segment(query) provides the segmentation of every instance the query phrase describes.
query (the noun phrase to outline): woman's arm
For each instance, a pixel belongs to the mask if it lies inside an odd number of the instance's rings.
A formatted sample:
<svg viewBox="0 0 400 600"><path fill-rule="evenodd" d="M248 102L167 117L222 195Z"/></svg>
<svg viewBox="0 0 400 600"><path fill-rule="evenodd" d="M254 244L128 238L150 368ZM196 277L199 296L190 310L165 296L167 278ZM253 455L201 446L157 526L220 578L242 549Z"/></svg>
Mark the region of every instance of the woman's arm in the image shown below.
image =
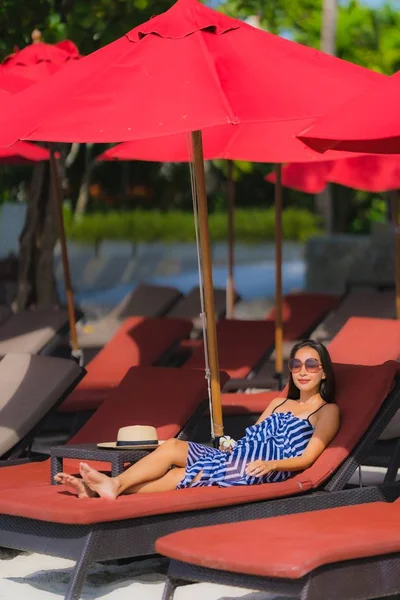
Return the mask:
<svg viewBox="0 0 400 600"><path fill-rule="evenodd" d="M256 422L256 424L260 423L261 422L271 415L273 411L278 405L283 403L285 399L286 398L278 397L274 399L273 399L266 408Z"/></svg>
<svg viewBox="0 0 400 600"><path fill-rule="evenodd" d="M260 477L265 475L272 471L301 471L310 467L322 453L335 436L339 428L340 420L339 408L334 404L330 404L321 409L315 428L314 432L302 456L279 460L265 461L259 460L248 463L246 470L247 475Z"/></svg>

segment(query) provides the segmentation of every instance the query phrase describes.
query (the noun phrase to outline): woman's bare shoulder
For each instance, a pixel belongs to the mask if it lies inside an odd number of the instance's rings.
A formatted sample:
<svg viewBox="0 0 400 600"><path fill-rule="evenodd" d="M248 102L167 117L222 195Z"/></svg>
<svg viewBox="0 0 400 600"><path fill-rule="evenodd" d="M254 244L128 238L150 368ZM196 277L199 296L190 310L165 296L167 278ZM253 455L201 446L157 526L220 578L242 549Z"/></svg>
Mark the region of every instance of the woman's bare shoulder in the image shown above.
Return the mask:
<svg viewBox="0 0 400 600"><path fill-rule="evenodd" d="M276 397L267 405L274 408L281 404L287 400L285 397L278 397L280 396Z"/></svg>
<svg viewBox="0 0 400 600"><path fill-rule="evenodd" d="M340 410L337 404L335 403L325 403L325 405L323 405L322 410L318 411L318 417L321 418L327 419L340 418Z"/></svg>

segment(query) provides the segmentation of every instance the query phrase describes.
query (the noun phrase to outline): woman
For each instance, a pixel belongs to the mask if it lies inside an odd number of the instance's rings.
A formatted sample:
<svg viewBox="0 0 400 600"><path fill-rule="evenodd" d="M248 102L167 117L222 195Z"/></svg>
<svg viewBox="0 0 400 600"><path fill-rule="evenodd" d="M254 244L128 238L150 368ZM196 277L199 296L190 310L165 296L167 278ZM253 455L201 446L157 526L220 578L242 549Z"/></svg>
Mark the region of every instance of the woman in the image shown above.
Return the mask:
<svg viewBox="0 0 400 600"><path fill-rule="evenodd" d="M290 373L287 399L277 398L270 403L255 425L247 428L244 436L231 451L216 449L200 444L171 439L117 477L112 478L100 473L85 463L80 464L81 479L62 473L56 475L55 480L73 489L79 497L99 497L114 499L123 494L165 491L190 487L215 485L223 487L283 481L295 473L311 466L335 436L339 427L339 410L334 401L334 378L331 360L325 346L312 340L306 340L293 347L289 362Z"/></svg>

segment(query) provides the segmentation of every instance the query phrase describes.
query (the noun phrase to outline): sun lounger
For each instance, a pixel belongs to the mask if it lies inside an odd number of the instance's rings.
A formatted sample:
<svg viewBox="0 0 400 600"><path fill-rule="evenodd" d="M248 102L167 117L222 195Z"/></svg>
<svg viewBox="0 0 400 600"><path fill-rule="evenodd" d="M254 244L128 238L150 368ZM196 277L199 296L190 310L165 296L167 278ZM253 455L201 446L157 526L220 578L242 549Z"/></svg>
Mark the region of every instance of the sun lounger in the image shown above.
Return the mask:
<svg viewBox="0 0 400 600"><path fill-rule="evenodd" d="M150 424L156 427L159 439L177 438L188 439L208 404L207 383L203 373L197 370L183 371L174 368L154 367L132 367L118 386L110 391L108 397L73 438L68 441L67 446L74 446L78 444L93 444L98 442L115 440L120 427L136 424ZM34 462L9 467L1 463L0 491L12 487L24 487L33 485L50 483L50 460ZM72 473L78 473L78 460L66 459L63 464L66 471ZM109 464L96 462L92 465L109 471ZM220 375L223 383L228 377L222 371Z"/></svg>
<svg viewBox="0 0 400 600"><path fill-rule="evenodd" d="M54 310L27 310L14 314L0 325L0 357L4 356L9 353L21 353L26 352L32 354L50 354L63 336L67 335L69 328L68 314L66 309ZM79 319L83 314L76 310L76 318Z"/></svg>
<svg viewBox="0 0 400 600"><path fill-rule="evenodd" d="M349 506L253 521L220 525L177 532L157 540L156 551L171 558L163 600L173 600L175 588L185 582L206 581L268 592L275 597L296 598L303 600L364 600L389 596L393 597L400 593L400 499L392 503L375 502L358 506Z"/></svg>
<svg viewBox="0 0 400 600"><path fill-rule="evenodd" d="M125 320L113 337L104 347L86 366L87 374L81 383L60 407L61 412L89 411L97 409L112 388L118 385L129 369L134 366L147 366L157 363L163 359L179 340L189 335L192 325L190 321L171 319L148 319L141 317L132 317Z"/></svg>
<svg viewBox="0 0 400 600"><path fill-rule="evenodd" d="M281 514L304 512L340 505L347 505L394 499L394 486L346 490L342 489L359 464L363 456L398 408L400 397L400 384L397 380L398 364L393 361L377 366L334 365L338 384L338 401L342 415L342 426L337 436L312 467L284 482L236 488L196 488L160 493L122 496L114 502L98 499L77 499L61 486L29 485L29 494L22 494L20 488L2 489L0 493L0 533L2 546L40 552L77 560L66 596L68 600L79 597L87 570L92 562L154 553L156 539L174 531L210 524L248 520Z"/></svg>
<svg viewBox="0 0 400 600"><path fill-rule="evenodd" d="M336 309L332 311L322 323L313 331L311 336L322 341L331 340L340 330L347 320L351 317L366 317L386 319L393 319L395 316L395 299L394 292L390 290L379 291L375 289L367 288L356 288L350 290L343 299Z"/></svg>
<svg viewBox="0 0 400 600"><path fill-rule="evenodd" d="M352 317L348 319L341 329L327 346L333 361L349 364L373 365L380 364L388 360L397 360L400 356L400 321L392 319Z"/></svg>
<svg viewBox="0 0 400 600"><path fill-rule="evenodd" d="M283 301L283 337L285 341L291 341L309 337L311 333L331 311L337 308L341 301L341 297L337 295L306 292L300 292L298 293L290 293L284 296ZM275 308L267 314L266 319L275 321Z"/></svg>
<svg viewBox="0 0 400 600"><path fill-rule="evenodd" d="M7 354L0 363L0 456L3 460L18 457L28 449L35 435L51 411L55 409L80 381L85 373L84 369L80 368L75 361L59 358L26 354Z"/></svg>
<svg viewBox="0 0 400 600"><path fill-rule="evenodd" d="M180 299L166 315L170 318L180 318L192 320L193 324L196 329L201 329L202 327L200 296L199 287L195 287L185 296ZM226 289L214 288L214 304L215 314L217 321L225 317L226 311ZM239 295L235 293L235 303L240 299Z"/></svg>
<svg viewBox="0 0 400 600"><path fill-rule="evenodd" d="M217 323L217 332L219 359L219 365L221 369L228 373L230 377L235 379L248 378L254 375L265 359L272 351L275 339L275 327L273 321L235 320L222 320ZM182 368L205 369L204 348L202 342L195 350L192 355Z"/></svg>
<svg viewBox="0 0 400 600"><path fill-rule="evenodd" d="M107 343L118 329L124 319L135 316L152 317L163 317L171 308L183 295L176 288L164 286L158 286L141 283L120 302L107 316L100 320L93 321L89 321L82 325L79 330L79 339L81 347L102 347Z"/></svg>

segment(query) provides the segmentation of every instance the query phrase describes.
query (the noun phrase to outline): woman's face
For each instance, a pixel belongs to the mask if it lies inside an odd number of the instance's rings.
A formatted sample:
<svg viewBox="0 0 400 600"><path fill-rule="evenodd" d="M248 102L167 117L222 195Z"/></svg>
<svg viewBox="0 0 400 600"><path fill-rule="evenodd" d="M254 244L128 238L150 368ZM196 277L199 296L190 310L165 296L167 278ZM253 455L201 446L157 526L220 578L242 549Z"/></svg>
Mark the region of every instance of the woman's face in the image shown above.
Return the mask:
<svg viewBox="0 0 400 600"><path fill-rule="evenodd" d="M297 351L294 357L295 361L294 362L297 368L291 370L294 383L299 390L305 392L319 391L321 382L325 377L325 374L323 370L318 352L310 347L303 347Z"/></svg>

